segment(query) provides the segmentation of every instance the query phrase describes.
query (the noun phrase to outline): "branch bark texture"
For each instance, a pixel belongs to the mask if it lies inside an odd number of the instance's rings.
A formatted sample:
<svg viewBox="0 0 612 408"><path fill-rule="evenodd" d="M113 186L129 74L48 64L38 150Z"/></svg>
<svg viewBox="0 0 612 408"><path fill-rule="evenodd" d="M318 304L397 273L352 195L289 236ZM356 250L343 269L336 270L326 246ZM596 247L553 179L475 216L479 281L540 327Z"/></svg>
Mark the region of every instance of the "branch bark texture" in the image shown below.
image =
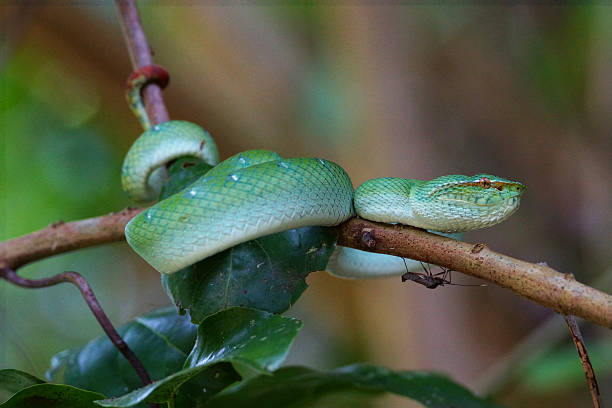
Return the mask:
<svg viewBox="0 0 612 408"><path fill-rule="evenodd" d="M492 251L483 244L471 244L435 235L414 227L397 225L386 225L357 218L353 218L342 225L340 238L338 244L368 251L389 254L418 260L438 265L495 283L539 304L553 309L561 314L577 316L612 329L612 296L576 281L571 274L563 274L543 264L533 264Z"/></svg>
<svg viewBox="0 0 612 408"><path fill-rule="evenodd" d="M573 315L612 329L612 296L576 281L571 274L564 274L544 265L530 263L492 251L483 244L471 244L435 235L414 227L377 223L354 217L340 226L339 245L414 259L438 265L495 283L539 304L551 308L564 315ZM127 209L120 213L52 226L25 236L0 243L0 264L14 268L33 261L64 252L93 245L124 240L124 229L127 221L144 209Z"/></svg>
<svg viewBox="0 0 612 408"><path fill-rule="evenodd" d="M9 268L15 270L31 262L77 249L113 242L121 241L125 239L123 230L128 221L143 210L143 208L127 208L120 212L73 222L56 222L41 230L13 239L0 243L0 269Z"/></svg>

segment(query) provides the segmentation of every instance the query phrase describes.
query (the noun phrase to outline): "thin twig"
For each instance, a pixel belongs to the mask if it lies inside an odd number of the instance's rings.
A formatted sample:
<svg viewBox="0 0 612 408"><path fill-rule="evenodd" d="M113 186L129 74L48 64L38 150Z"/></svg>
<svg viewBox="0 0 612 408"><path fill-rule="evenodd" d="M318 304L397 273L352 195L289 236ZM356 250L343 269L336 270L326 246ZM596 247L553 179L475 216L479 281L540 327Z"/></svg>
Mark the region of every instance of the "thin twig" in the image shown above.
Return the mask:
<svg viewBox="0 0 612 408"><path fill-rule="evenodd" d="M567 327L560 315L555 314L550 316L536 328L532 330L523 338L508 352L492 364L481 374L472 388L477 394L492 395L500 393L516 376L519 371L519 366L522 361L526 361L539 353L544 346L553 346L566 338L567 331ZM612 286L612 267L605 270L592 282L592 286L601 288L604 290L609 291Z"/></svg>
<svg viewBox="0 0 612 408"><path fill-rule="evenodd" d="M601 408L600 394L598 385L595 374L588 355L585 343L575 317L570 315L564 315L564 318L567 324L576 347L584 370L589 390L593 403L594 408Z"/></svg>
<svg viewBox="0 0 612 408"><path fill-rule="evenodd" d="M79 290L88 306L104 331L115 346L128 361L140 377L144 384L150 383L151 379L142 363L121 337L116 330L103 310L91 288L83 276L76 272L72 271L64 272L53 276L49 278L33 280L24 278L18 275L13 269L8 268L4 268L0 270L0 276L9 282L18 286L31 289L47 287L66 282L74 284Z"/></svg>
<svg viewBox="0 0 612 408"><path fill-rule="evenodd" d="M114 0L118 11L125 40L132 64L134 70L144 66L153 64L152 54L140 21L137 8L133 0ZM156 83L150 83L143 88L142 92L145 106L147 110L150 121L152 125L168 121L169 117L165 104L163 100L161 88Z"/></svg>

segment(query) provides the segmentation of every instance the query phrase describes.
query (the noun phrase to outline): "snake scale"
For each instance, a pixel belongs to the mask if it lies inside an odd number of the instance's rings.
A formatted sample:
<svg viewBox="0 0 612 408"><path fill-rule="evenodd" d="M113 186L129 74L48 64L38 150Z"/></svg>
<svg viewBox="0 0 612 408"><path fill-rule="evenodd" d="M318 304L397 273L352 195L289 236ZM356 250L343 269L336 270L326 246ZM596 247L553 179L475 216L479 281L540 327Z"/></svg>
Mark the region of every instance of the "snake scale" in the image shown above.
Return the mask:
<svg viewBox="0 0 612 408"><path fill-rule="evenodd" d="M449 175L426 181L401 178L379 178L366 181L354 191L350 178L340 166L328 160L317 158L282 158L277 153L266 150L249 150L230 157L220 163L217 148L211 136L199 126L185 121L171 121L150 127L141 99L141 87L149 81L167 82L167 75L161 67L150 66L135 72L128 81L127 100L145 130L128 151L122 169L122 186L129 196L138 202L150 202L156 200L165 177L165 163L183 156L197 157L214 167L185 189L148 208L130 221L125 230L128 243L138 254L161 273L169 274L240 243L273 233L308 226L335 226L356 215L374 221L411 225L438 233L457 233L491 226L504 220L517 210L525 187L521 183L486 174L471 176ZM373 254L349 248L337 247L326 270L338 276L359 278L402 274L406 267L401 258L382 254Z"/></svg>

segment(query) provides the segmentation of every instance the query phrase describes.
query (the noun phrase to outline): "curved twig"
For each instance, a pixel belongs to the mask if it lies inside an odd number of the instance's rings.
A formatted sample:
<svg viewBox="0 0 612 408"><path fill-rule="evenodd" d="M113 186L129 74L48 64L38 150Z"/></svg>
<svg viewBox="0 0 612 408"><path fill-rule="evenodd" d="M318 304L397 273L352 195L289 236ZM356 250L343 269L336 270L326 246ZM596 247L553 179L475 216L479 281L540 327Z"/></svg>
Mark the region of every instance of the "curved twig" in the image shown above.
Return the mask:
<svg viewBox="0 0 612 408"><path fill-rule="evenodd" d="M104 331L115 346L128 361L145 385L151 383L151 379L142 363L121 337L116 330L103 310L91 288L83 276L78 273L73 271L69 271L57 274L49 278L39 279L34 280L21 277L12 269L8 268L0 269L0 277L11 283L21 287L30 289L41 288L52 286L66 282L74 284L79 290L88 306Z"/></svg>
<svg viewBox="0 0 612 408"><path fill-rule="evenodd" d="M574 316L563 315L564 318L570 331L570 333L576 347L582 365L584 370L588 388L591 396L594 408L601 408L601 398L596 376L589 357L584 340L577 322Z"/></svg>

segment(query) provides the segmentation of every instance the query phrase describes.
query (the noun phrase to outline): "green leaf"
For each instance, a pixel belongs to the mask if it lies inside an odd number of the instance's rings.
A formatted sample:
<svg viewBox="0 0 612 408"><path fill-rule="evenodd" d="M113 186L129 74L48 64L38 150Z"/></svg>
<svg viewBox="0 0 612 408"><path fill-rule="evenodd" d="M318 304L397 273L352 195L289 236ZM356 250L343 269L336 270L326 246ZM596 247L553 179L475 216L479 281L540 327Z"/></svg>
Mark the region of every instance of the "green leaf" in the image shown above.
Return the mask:
<svg viewBox="0 0 612 408"><path fill-rule="evenodd" d="M241 379L240 375L236 371L230 363L219 363L210 366L203 370L195 376L191 377L178 388L175 397L176 403L175 408L189 408L202 406L204 402L223 389Z"/></svg>
<svg viewBox="0 0 612 408"><path fill-rule="evenodd" d="M395 372L382 367L366 364L357 364L328 371L319 371L304 367L287 367L279 369L272 375L261 375L237 384L221 392L207 402L204 406L217 408L244 407L257 407L264 406L269 408L280 407L286 408L311 407L321 406L321 400L335 395L347 393L353 394L360 393L362 398L385 392L389 392L410 398L430 408L489 408L500 407L493 403L475 396L470 391L446 377L437 374L422 372ZM331 403L326 403L325 407L330 407ZM347 406L343 403L337 406ZM351 404L351 406L364 406Z"/></svg>
<svg viewBox="0 0 612 408"><path fill-rule="evenodd" d="M67 385L43 383L29 386L21 390L15 394L7 401L0 405L1 408L27 408L31 407L42 408L63 408L67 407L74 408L94 408L98 406L93 402L105 396L98 393L80 389Z"/></svg>
<svg viewBox="0 0 612 408"><path fill-rule="evenodd" d="M180 369L183 364L195 341L197 327L191 324L187 317L179 316L169 307L140 317L120 327L117 331L142 362L153 379L162 378ZM106 336L99 336L81 349L68 350L58 354L52 360L52 366L46 376L53 381L70 384L80 388L94 390L107 395L120 395L131 389L139 387L143 384L132 367Z"/></svg>
<svg viewBox="0 0 612 408"><path fill-rule="evenodd" d="M166 377L181 369L195 342L198 327L190 323L188 316L177 316L175 308L165 308L146 314L120 327L118 332L143 363L149 374L154 380ZM61 382L113 396L121 395L130 390L140 387L142 383L132 367L104 335L93 340L81 349L66 350L57 354L52 360L52 366L46 376L56 382ZM220 389L234 382L238 376L231 366L226 364L203 372L179 390L177 398L188 407L194 405L193 401L203 401L201 390L206 387Z"/></svg>
<svg viewBox="0 0 612 408"><path fill-rule="evenodd" d="M188 267L174 274L162 276L162 283L170 297L179 308L189 310L193 323L199 323L207 316L233 306L249 307L274 313L280 313L290 308L307 287L305 279L310 272L324 269L333 250L336 234L333 229L318 227L308 227L263 237L237 246Z"/></svg>
<svg viewBox="0 0 612 408"><path fill-rule="evenodd" d="M143 387L117 398L98 401L100 405L110 407L130 407L142 402L164 402L170 400L176 391L183 383L204 370L213 371L223 362L239 362L262 371L278 367L285 357L296 335L301 327L301 323L295 319L271 314L266 312L241 308L231 308L210 316L203 321L198 330L198 340L186 363L186 368L147 386ZM223 373L212 372L212 378L224 380ZM212 395L219 391L219 387L211 389L206 387L206 394Z"/></svg>
<svg viewBox="0 0 612 408"><path fill-rule="evenodd" d="M307 287L305 279L310 272L324 269L333 251L338 232L335 228L307 227L271 235L247 242L217 254L171 275L162 275L162 283L173 302L182 310L189 310L193 323L198 323L211 314L235 306L248 307L275 313L280 313L288 309L299 297ZM194 163L196 159L183 159L174 163L169 170L171 178L162 191L162 199L192 183L199 176L198 171L207 171L206 165L198 164L185 167L185 163Z"/></svg>
<svg viewBox="0 0 612 408"><path fill-rule="evenodd" d="M161 200L181 190L198 179L202 175L213 167L198 158L185 157L176 160L169 166L168 171L170 177L162 188L159 199Z"/></svg>
<svg viewBox="0 0 612 408"><path fill-rule="evenodd" d="M257 370L266 371L276 369L284 360L295 337L303 325L299 320L250 309L238 308L233 308L226 311L217 313L207 318L198 329L198 336L195 347L187 359L186 366L193 367L211 364L216 361L226 361L243 363Z"/></svg>
<svg viewBox="0 0 612 408"><path fill-rule="evenodd" d="M33 385L44 383L44 381L27 373L18 370L10 369L0 370L0 403L4 402L17 392L26 387Z"/></svg>
<svg viewBox="0 0 612 408"><path fill-rule="evenodd" d="M142 402L165 402L173 399L182 385L202 372L207 373L207 377L209 381L207 385L199 388L200 392L206 396L215 394L229 384L233 383L239 379L226 367L230 365L217 365L210 367L200 367L182 370L153 383L135 390L119 397L96 401L96 404L107 407L129 407L138 406ZM190 406L190 405L176 405L180 406ZM203 397L200 401L207 399Z"/></svg>

